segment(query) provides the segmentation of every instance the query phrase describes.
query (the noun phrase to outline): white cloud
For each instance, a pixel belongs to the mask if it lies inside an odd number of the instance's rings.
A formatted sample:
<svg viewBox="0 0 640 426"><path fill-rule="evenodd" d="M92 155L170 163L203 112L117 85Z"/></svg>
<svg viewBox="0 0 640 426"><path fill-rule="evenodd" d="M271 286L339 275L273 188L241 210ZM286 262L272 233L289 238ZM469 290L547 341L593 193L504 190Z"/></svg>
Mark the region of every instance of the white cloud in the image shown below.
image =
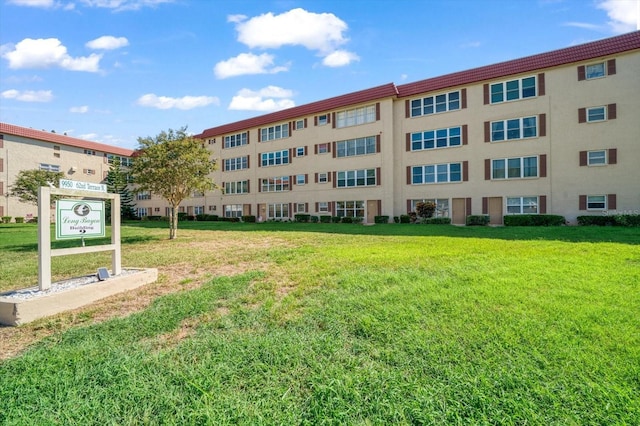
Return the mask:
<svg viewBox="0 0 640 426"><path fill-rule="evenodd" d="M88 48L96 50L113 50L119 48L130 45L126 37L103 36L96 39L90 41L85 44Z"/></svg>
<svg viewBox="0 0 640 426"><path fill-rule="evenodd" d="M212 104L219 105L219 100L217 97L199 96L185 96L181 98L175 98L163 96L158 96L154 94L146 94L137 99L137 104L141 106L151 107L159 109L171 109L176 108L182 110L189 110L194 108L203 107Z"/></svg>
<svg viewBox="0 0 640 426"><path fill-rule="evenodd" d="M280 110L295 106L295 102L291 99L293 91L275 86L268 86L257 91L253 91L249 89L241 89L232 99L228 109L233 110L242 110L268 112Z"/></svg>
<svg viewBox="0 0 640 426"><path fill-rule="evenodd" d="M102 57L102 54L92 54L87 57L81 57L73 58L67 53L67 49L57 38L41 39L35 39L25 38L13 47L13 50L5 45L2 50L6 52L1 56L9 61L9 67L13 69L30 68L43 68L58 67L72 71L99 72L99 62Z"/></svg>
<svg viewBox="0 0 640 426"><path fill-rule="evenodd" d="M236 57L223 61L217 63L214 67L214 74L218 79L222 79L235 76L251 74L272 74L288 70L288 66L274 66L274 56L266 53L260 55L256 55L251 53L242 53Z"/></svg>
<svg viewBox="0 0 640 426"><path fill-rule="evenodd" d="M36 7L49 8L54 6L54 0L9 0L7 4L12 4L20 6Z"/></svg>
<svg viewBox="0 0 640 426"><path fill-rule="evenodd" d="M573 27L586 29L591 30L598 30L598 31L603 29L603 26L601 25L594 24L582 22L567 22L562 25Z"/></svg>
<svg viewBox="0 0 640 426"><path fill-rule="evenodd" d="M352 62L360 59L356 54L343 50L336 50L325 57L322 61L323 65L330 67L339 67L348 65Z"/></svg>
<svg viewBox="0 0 640 426"><path fill-rule="evenodd" d="M14 99L19 101L28 102L50 102L53 98L52 91L19 91L14 89L10 89L0 93L0 97L7 99Z"/></svg>
<svg viewBox="0 0 640 426"><path fill-rule="evenodd" d="M145 7L155 7L161 4L171 3L175 0L80 0L81 3L89 7L94 7L112 9L115 11L139 10Z"/></svg>
<svg viewBox="0 0 640 426"><path fill-rule="evenodd" d="M85 105L84 106L72 107L71 107L69 111L72 113L79 113L83 114L88 112L89 111L89 107Z"/></svg>
<svg viewBox="0 0 640 426"><path fill-rule="evenodd" d="M636 30L640 17L638 16L639 12L638 0L602 0L597 4L597 8L605 10L610 20L608 23L611 29L616 33L624 33Z"/></svg>

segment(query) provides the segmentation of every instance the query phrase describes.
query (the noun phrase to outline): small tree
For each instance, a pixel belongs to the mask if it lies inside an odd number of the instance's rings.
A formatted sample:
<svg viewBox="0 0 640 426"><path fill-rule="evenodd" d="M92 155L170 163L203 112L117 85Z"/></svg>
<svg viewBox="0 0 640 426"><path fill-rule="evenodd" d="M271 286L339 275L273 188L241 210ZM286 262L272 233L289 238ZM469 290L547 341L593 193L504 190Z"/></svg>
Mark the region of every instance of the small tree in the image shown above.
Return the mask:
<svg viewBox="0 0 640 426"><path fill-rule="evenodd" d="M30 170L23 170L19 172L15 181L11 188L11 195L19 198L23 202L38 205L38 194L39 188L43 186L56 185L60 179L64 179L65 176L63 172L57 172L45 170L34 169ZM50 201L54 202L60 196L52 196Z"/></svg>
<svg viewBox="0 0 640 426"><path fill-rule="evenodd" d="M128 187L127 176L126 172L123 170L120 159L116 157L111 164L106 179L107 190L111 193L116 193L120 195L120 214L122 219L134 219L136 215L133 205L133 196ZM109 201L106 205L105 211L106 217L111 217L111 204Z"/></svg>
<svg viewBox="0 0 640 426"><path fill-rule="evenodd" d="M177 235L178 219L177 211L180 203L195 191L204 192L217 187L209 176L216 168L216 163L210 157L210 152L203 146L201 141L187 135L186 126L176 131L172 129L162 132L155 137L138 138L139 148L134 159L132 170L136 187L140 190L145 190L161 196L169 203L171 212L169 239L175 239Z"/></svg>
<svg viewBox="0 0 640 426"><path fill-rule="evenodd" d="M428 201L426 202L418 202L416 205L416 213L419 217L424 218L432 218L436 209L436 205L434 202Z"/></svg>

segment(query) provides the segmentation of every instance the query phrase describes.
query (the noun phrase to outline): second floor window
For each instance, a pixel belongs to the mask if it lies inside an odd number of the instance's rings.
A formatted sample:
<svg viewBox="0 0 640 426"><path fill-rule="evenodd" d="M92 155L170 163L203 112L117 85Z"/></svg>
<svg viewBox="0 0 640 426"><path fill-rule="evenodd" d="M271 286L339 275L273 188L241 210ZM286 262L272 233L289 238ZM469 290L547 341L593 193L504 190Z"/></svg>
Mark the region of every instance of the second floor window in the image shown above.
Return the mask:
<svg viewBox="0 0 640 426"><path fill-rule="evenodd" d="M281 176L279 177L267 178L261 179L261 192L281 192L290 190L290 176Z"/></svg>
<svg viewBox="0 0 640 426"><path fill-rule="evenodd" d="M374 186L377 184L376 179L376 169L361 169L363 170L341 171L337 172L336 178L337 182L336 184L338 188L345 187Z"/></svg>
<svg viewBox="0 0 640 426"><path fill-rule="evenodd" d="M336 156L341 157L361 155L371 154L376 153L376 136L371 136L369 137L359 138L355 139L340 141L336 143Z"/></svg>
<svg viewBox="0 0 640 426"><path fill-rule="evenodd" d="M521 157L501 159L496 159L492 160L492 179L518 179L523 178L538 177L538 156L532 156L530 157Z"/></svg>
<svg viewBox="0 0 640 426"><path fill-rule="evenodd" d="M239 157L224 160L224 171L230 171L246 169L248 168L248 156Z"/></svg>
<svg viewBox="0 0 640 426"><path fill-rule="evenodd" d="M456 127L412 133L411 136L411 150L416 151L430 149L460 146L461 144L461 127Z"/></svg>
<svg viewBox="0 0 640 426"><path fill-rule="evenodd" d="M527 117L505 120L491 122L491 142L518 139L537 137L537 117L533 116L531 117Z"/></svg>
<svg viewBox="0 0 640 426"><path fill-rule="evenodd" d="M430 184L443 183L458 182L462 181L462 163L447 163L443 164L437 164L418 166L412 167L412 184Z"/></svg>
<svg viewBox="0 0 640 426"><path fill-rule="evenodd" d="M269 152L260 154L261 156L261 166L263 167L279 165L289 164L290 160L289 155L289 150L283 150L281 151Z"/></svg>

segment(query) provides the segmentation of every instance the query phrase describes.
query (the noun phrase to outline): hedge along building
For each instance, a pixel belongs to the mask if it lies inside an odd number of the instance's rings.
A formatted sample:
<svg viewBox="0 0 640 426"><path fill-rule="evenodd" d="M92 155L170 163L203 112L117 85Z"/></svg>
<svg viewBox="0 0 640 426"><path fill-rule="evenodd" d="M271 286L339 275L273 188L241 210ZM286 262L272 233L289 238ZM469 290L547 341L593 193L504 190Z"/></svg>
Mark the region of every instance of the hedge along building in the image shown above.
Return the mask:
<svg viewBox="0 0 640 426"><path fill-rule="evenodd" d="M37 169L63 172L68 179L79 181L95 183L104 183L112 161L115 157L120 158L125 167L130 162L133 151L128 149L97 143L50 132L36 130L0 122L0 195L0 216L23 217L28 218L37 216L37 206L33 204L22 203L18 198L10 196L12 186L21 171Z"/></svg>
<svg viewBox="0 0 640 426"><path fill-rule="evenodd" d="M197 135L221 160L214 179L225 189L223 194L210 194L184 202L186 211L232 216L254 215L263 220L293 218L297 212L314 215L359 216L372 223L377 215L398 216L414 210L416 202L429 199L437 203L437 215L451 217L453 223L464 223L468 214L490 214L492 224L501 224L505 214L559 214L574 224L578 215L636 212L640 209L640 170L636 164L640 149L640 31L603 40L397 86L392 83L212 128Z"/></svg>

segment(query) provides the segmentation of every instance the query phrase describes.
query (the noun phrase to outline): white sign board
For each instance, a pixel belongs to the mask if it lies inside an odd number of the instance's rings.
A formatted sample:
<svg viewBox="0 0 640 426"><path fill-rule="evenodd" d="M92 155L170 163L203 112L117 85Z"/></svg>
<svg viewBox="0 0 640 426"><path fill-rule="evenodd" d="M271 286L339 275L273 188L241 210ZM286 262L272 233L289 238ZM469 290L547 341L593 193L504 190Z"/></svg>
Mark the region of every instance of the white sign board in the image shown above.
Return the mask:
<svg viewBox="0 0 640 426"><path fill-rule="evenodd" d="M56 239L71 239L105 237L105 218L104 201L93 201L73 199L61 199L56 202Z"/></svg>
<svg viewBox="0 0 640 426"><path fill-rule="evenodd" d="M107 192L107 188L106 184L86 182L75 181L66 179L59 179L59 185L60 189L81 190L87 191L102 192Z"/></svg>

